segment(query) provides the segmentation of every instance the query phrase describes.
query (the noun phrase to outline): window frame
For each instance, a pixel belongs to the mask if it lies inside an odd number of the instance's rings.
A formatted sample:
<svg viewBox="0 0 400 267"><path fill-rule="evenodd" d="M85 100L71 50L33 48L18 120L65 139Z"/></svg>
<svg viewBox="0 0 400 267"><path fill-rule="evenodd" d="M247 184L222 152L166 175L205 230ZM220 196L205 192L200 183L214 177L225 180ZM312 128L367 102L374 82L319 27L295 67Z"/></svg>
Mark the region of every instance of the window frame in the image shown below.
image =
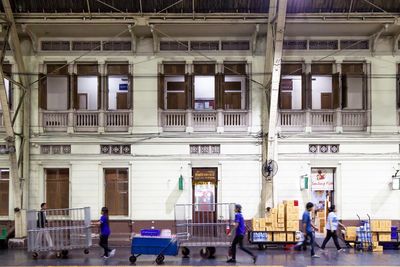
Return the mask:
<svg viewBox="0 0 400 267"><path fill-rule="evenodd" d="M111 217L120 218L126 218L130 216L131 210L130 199L131 201L131 195L130 168L126 166L112 166L108 167L104 167L102 168L103 178L103 205L109 208L109 213ZM125 181L127 187L126 206L127 204L126 210L126 214L113 214L113 210L111 205L108 205L107 198L107 177L106 172L107 170L111 170L116 171L116 175L118 175L116 179L118 180L119 176L119 171L123 170L127 172L126 183ZM119 207L119 212L121 209L121 207Z"/></svg>
<svg viewBox="0 0 400 267"><path fill-rule="evenodd" d="M71 206L71 169L67 167L45 167L43 171L44 173L44 189L45 187L44 193L44 197L45 201L44 202L48 203L49 209L69 209ZM67 181L68 187L67 193L68 191L68 204L64 207L60 207L64 205L62 205L59 207L51 207L52 204L49 205L49 203L54 203L54 201L48 199L48 171L51 170L56 170L58 178L55 180L59 180L60 170L68 170L68 177Z"/></svg>

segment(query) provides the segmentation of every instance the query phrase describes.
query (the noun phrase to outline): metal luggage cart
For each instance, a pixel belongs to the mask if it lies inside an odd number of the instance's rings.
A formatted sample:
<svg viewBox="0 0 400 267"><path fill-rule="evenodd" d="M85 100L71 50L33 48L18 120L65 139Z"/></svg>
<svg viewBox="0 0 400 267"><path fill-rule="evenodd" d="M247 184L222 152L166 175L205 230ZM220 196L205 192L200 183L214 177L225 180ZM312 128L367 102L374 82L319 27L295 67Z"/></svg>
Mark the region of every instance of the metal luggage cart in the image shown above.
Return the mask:
<svg viewBox="0 0 400 267"><path fill-rule="evenodd" d="M31 252L33 257L37 258L40 252L56 252L57 257L66 256L68 255L68 251L74 249L83 249L85 254L89 254L89 249L92 245L91 232L91 225L90 210L89 206L84 208L66 209L51 209L44 211L39 211L33 210L27 211L28 252Z"/></svg>
<svg viewBox="0 0 400 267"><path fill-rule="evenodd" d="M175 205L175 217L177 238L182 249L182 253L186 258L190 253L190 247L200 247L200 254L202 258L209 258L214 256L217 247L230 247L232 238L229 235L235 218L234 203L215 203L211 204L179 204Z"/></svg>
<svg viewBox="0 0 400 267"><path fill-rule="evenodd" d="M360 216L356 215L359 219L360 225L357 229L357 237L356 241L355 248L360 251L373 251L372 232L370 227L371 223L370 217L367 213L368 219L369 220L361 220Z"/></svg>
<svg viewBox="0 0 400 267"><path fill-rule="evenodd" d="M166 255L170 256L174 256L178 255L179 250L179 246L176 238L159 237L143 236L137 235L132 238L131 251L131 255L129 259L131 263L135 263L138 257L142 255L156 255L155 261L158 265L162 264L164 260Z"/></svg>

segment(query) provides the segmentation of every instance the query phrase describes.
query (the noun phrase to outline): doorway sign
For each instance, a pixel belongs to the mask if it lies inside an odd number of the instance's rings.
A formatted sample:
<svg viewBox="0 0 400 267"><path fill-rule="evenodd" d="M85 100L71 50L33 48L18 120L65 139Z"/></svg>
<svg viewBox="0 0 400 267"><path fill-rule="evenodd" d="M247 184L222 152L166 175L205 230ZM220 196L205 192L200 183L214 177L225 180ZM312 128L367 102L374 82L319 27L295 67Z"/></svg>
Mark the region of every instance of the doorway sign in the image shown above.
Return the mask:
<svg viewBox="0 0 400 267"><path fill-rule="evenodd" d="M312 169L311 176L311 190L316 191L332 191L334 190L333 171L328 169Z"/></svg>

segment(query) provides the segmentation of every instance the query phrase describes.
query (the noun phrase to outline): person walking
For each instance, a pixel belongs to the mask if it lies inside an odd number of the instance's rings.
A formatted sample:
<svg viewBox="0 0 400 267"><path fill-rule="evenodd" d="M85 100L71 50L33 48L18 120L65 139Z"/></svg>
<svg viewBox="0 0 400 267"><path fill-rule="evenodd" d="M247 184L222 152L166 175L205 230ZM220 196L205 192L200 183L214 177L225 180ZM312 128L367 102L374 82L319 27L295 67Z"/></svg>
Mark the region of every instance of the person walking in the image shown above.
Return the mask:
<svg viewBox="0 0 400 267"><path fill-rule="evenodd" d="M53 242L50 234L48 228L48 222L46 217L47 203L43 203L40 205L41 209L38 213L37 224L37 228L39 228L39 231L37 232L36 241L35 243L37 248L45 248L45 244L44 240L46 240L47 244L48 247L52 248L53 246Z"/></svg>
<svg viewBox="0 0 400 267"><path fill-rule="evenodd" d="M309 201L306 205L306 209L303 214L302 219L302 225L304 236L304 240L298 247L302 246L304 251L305 249L306 251L307 239L311 240L309 241L311 249L311 257L314 258L321 258L316 254L315 253L315 235L314 231L318 229L312 222L310 213L312 213L314 209L314 204L310 202Z"/></svg>
<svg viewBox="0 0 400 267"><path fill-rule="evenodd" d="M245 235L246 229L244 219L241 213L242 209L241 205L237 204L235 206L235 236L232 242L231 247L231 254L232 252L231 258L226 262L231 263L236 263L236 247L239 243L239 248L243 251L251 256L254 264L257 260L257 256L256 256L250 251L243 246L243 240Z"/></svg>
<svg viewBox="0 0 400 267"><path fill-rule="evenodd" d="M107 259L114 256L116 251L116 249L110 249L108 245L108 239L111 233L109 225L108 207L103 207L101 210L101 214L102 214L99 221L100 227L100 239L99 244L104 250L103 259Z"/></svg>
<svg viewBox="0 0 400 267"><path fill-rule="evenodd" d="M329 212L327 220L328 222L326 226L327 235L326 236L321 247L321 250L324 250L326 245L330 239L331 237L333 240L335 245L338 252L341 252L345 250L340 247L338 240L337 231L339 225L343 227L345 230L345 226L338 221L338 218L336 214L335 215L336 209L335 205L333 205L329 208Z"/></svg>

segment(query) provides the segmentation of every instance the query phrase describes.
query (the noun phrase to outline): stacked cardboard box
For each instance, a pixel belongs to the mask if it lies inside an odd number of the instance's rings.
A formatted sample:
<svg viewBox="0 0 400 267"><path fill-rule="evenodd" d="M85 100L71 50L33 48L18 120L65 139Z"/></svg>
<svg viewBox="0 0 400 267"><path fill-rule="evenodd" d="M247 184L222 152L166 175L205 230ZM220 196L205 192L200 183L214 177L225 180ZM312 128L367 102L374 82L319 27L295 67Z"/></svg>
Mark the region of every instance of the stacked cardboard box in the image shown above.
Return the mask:
<svg viewBox="0 0 400 267"><path fill-rule="evenodd" d="M372 220L371 223L371 230L374 232L390 232L392 224L390 220Z"/></svg>
<svg viewBox="0 0 400 267"><path fill-rule="evenodd" d="M296 201L286 201L284 202L286 214L285 220L286 226L286 231L290 232L291 231L298 231L299 229L299 209L298 202Z"/></svg>
<svg viewBox="0 0 400 267"><path fill-rule="evenodd" d="M348 226L347 228L346 226L345 240L350 241L355 241L357 236L357 227Z"/></svg>
<svg viewBox="0 0 400 267"><path fill-rule="evenodd" d="M372 243L373 247L373 252L383 252L383 246L379 246L379 242L374 242Z"/></svg>

